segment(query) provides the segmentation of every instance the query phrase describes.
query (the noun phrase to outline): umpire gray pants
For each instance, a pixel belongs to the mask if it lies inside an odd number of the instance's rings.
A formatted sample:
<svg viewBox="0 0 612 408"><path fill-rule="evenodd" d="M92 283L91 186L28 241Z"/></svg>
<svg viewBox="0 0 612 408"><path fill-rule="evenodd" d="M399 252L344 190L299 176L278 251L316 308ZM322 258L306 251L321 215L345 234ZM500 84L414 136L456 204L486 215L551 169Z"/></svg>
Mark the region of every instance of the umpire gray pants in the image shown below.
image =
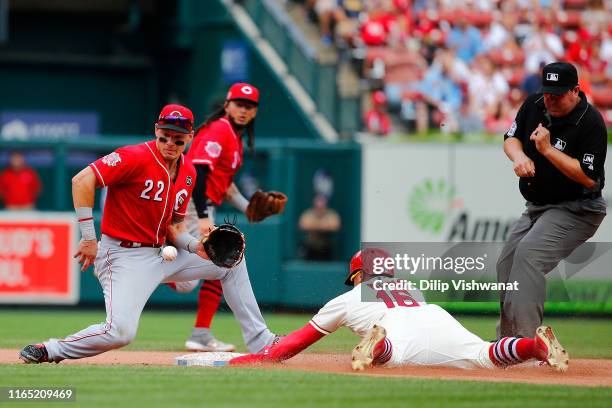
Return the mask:
<svg viewBox="0 0 612 408"><path fill-rule="evenodd" d="M546 282L545 275L551 271L578 247L594 235L606 214L606 201L601 198L563 202L558 204L537 205L527 202L525 211L515 224L497 262L497 282L518 282L518 291L500 292L500 319L497 329L498 338L506 336L516 336L533 337L536 329L542 323L544 303L546 295Z"/></svg>

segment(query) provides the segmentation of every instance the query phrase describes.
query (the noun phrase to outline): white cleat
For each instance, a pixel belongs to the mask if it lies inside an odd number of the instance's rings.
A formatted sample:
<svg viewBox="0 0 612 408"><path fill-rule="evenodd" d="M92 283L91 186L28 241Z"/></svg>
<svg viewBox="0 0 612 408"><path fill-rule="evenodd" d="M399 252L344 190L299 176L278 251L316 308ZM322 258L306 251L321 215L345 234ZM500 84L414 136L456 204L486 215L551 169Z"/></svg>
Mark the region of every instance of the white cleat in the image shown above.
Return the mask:
<svg viewBox="0 0 612 408"><path fill-rule="evenodd" d="M373 358L374 360L373 354L376 344L386 337L386 331L384 327L376 325L375 324L370 331L352 351L352 369L356 371L360 371L372 366Z"/></svg>
<svg viewBox="0 0 612 408"><path fill-rule="evenodd" d="M536 347L540 349L542 359L549 365L556 370L562 372L567 371L569 364L569 356L567 352L559 342L553 332L551 327L547 326L541 326L536 329L535 339L536 341Z"/></svg>
<svg viewBox="0 0 612 408"><path fill-rule="evenodd" d="M185 348L190 351L211 352L231 352L235 350L235 345L223 342L215 338L210 339L206 341L200 338L191 336L185 343Z"/></svg>

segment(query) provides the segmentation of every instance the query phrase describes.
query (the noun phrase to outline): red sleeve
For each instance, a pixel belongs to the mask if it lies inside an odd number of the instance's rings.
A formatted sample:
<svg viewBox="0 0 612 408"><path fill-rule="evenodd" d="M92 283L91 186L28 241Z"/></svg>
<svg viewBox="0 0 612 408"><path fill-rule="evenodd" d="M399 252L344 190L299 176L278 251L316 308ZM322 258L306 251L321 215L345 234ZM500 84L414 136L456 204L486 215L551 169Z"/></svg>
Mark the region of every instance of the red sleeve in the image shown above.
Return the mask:
<svg viewBox="0 0 612 408"><path fill-rule="evenodd" d="M284 337L275 345L265 347L263 351L257 354L250 354L232 359L229 363L231 365L237 365L250 364L260 362L279 362L291 358L322 338L325 335L318 331L309 323L303 327L291 333Z"/></svg>
<svg viewBox="0 0 612 408"><path fill-rule="evenodd" d="M196 165L208 165L213 170L222 153L223 147L224 149L226 135L228 131L226 125L217 121L212 123L209 127L205 128L201 131L201 135L195 136L201 139L193 146L194 150L191 154L192 163Z"/></svg>
<svg viewBox="0 0 612 408"><path fill-rule="evenodd" d="M138 155L133 153L133 147L131 146L120 148L113 152L97 160L89 165L92 169L98 181L98 185L105 187L114 184L119 184L129 178L136 164L138 164Z"/></svg>

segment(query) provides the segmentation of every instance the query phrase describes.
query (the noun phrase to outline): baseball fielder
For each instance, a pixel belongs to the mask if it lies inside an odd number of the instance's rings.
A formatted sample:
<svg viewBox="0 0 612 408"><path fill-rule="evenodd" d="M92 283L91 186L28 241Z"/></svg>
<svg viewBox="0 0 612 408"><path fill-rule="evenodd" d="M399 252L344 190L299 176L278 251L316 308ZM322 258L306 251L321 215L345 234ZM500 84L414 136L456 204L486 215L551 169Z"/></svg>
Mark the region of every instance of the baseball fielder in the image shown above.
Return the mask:
<svg viewBox="0 0 612 408"><path fill-rule="evenodd" d="M201 242L184 230L184 217L196 178L195 168L182 153L193 136L193 114L188 108L178 105L168 105L163 108L155 125L155 139L139 145L122 147L89 165L73 178L73 198L82 237L75 256L82 264L82 271L94 263L94 272L103 289L107 315L106 322L90 326L63 339L52 339L43 343L26 346L20 353L20 358L27 363L55 362L92 356L130 344L136 334L141 313L146 302L157 286L163 282L181 282L199 279L219 279L225 291L227 302L239 322L245 342L250 352L257 352L276 338L267 328L254 297L244 261L230 269L218 267L209 260ZM95 187L109 187L103 214L100 243L96 238L92 214ZM178 249L178 256L171 262L162 259L160 249L167 240Z"/></svg>
<svg viewBox="0 0 612 408"><path fill-rule="evenodd" d="M534 358L547 363L561 372L568 368L568 355L556 339L550 327L542 326L537 329L534 338L505 337L493 343L484 341L466 329L441 307L425 303L419 291L391 290L375 290L373 283L375 277L365 272L368 268L363 269L362 252L358 251L353 257L350 264L350 272L345 284L354 286L352 290L331 300L302 328L291 333L272 346L267 346L260 354L240 356L229 361L232 366L257 362L278 362L292 357L323 337L345 326L363 339L354 349L352 355L352 367L356 370L361 370L374 364L388 367L414 365L448 366L462 368L485 368L504 367L520 363ZM363 290L372 290L380 302L363 302ZM363 251L378 251L388 258L387 252L371 248Z"/></svg>
<svg viewBox="0 0 612 408"><path fill-rule="evenodd" d="M248 201L241 193L233 181L235 175L243 163L243 147L242 136L247 133L249 150L253 150L254 140L254 122L258 111L259 89L247 83L236 83L230 87L224 105L216 112L197 130L196 135L187 155L192 161L198 174L192 197L188 204L186 220L190 233L195 236L204 236L215 223L214 216L215 207L226 201L246 215L250 222L259 222L267 216L283 211L279 204L273 204L277 199L275 193L258 192ZM205 280L200 287L198 298L198 308L195 324L191 335L185 344L186 349L194 351L233 351L235 346L216 339L209 328L221 300L222 290L219 280ZM189 292L200 283L196 281L168 285L180 293ZM264 204L267 197L272 197L272 206L277 205L268 212L259 206L258 198Z"/></svg>

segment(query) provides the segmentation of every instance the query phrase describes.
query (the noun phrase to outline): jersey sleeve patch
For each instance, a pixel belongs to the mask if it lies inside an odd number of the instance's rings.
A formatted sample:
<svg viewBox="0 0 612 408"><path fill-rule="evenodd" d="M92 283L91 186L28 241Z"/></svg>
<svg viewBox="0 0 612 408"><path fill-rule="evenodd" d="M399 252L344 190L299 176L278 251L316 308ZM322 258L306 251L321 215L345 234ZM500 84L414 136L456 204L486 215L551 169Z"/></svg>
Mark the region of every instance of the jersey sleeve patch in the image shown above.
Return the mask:
<svg viewBox="0 0 612 408"><path fill-rule="evenodd" d="M121 157L118 152L113 152L101 158L102 163L110 167L114 167L119 163L122 161Z"/></svg>
<svg viewBox="0 0 612 408"><path fill-rule="evenodd" d="M205 150L208 155L213 158L218 158L221 154L222 150L222 146L217 142L213 141L208 141L205 146Z"/></svg>
<svg viewBox="0 0 612 408"><path fill-rule="evenodd" d="M517 124L514 120L511 126L507 132L507 136L512 137L514 136L517 129Z"/></svg>

